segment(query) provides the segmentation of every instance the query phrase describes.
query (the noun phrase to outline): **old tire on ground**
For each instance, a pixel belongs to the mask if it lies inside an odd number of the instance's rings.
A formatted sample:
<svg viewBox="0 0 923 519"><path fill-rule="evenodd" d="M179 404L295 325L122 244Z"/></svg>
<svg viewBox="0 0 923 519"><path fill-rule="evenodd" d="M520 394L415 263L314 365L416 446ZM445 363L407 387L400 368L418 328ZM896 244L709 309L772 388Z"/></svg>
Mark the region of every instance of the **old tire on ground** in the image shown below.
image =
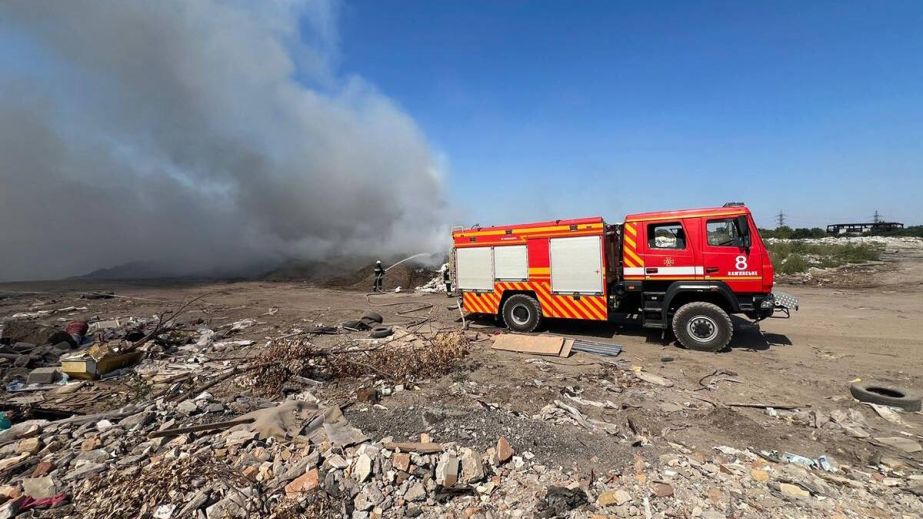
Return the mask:
<svg viewBox="0 0 923 519"><path fill-rule="evenodd" d="M542 317L539 302L533 297L523 294L516 294L509 297L503 305L502 314L504 322L510 330L518 332L532 332L539 326Z"/></svg>
<svg viewBox="0 0 923 519"><path fill-rule="evenodd" d="M383 323L383 317L379 313L371 311L367 311L362 314L360 319L365 320L372 321L378 323Z"/></svg>
<svg viewBox="0 0 923 519"><path fill-rule="evenodd" d="M672 327L675 336L684 347L691 350L717 352L725 348L730 341L733 333L733 325L728 314L718 306L708 302L691 302L680 307L673 316Z"/></svg>
<svg viewBox="0 0 923 519"><path fill-rule="evenodd" d="M862 402L885 405L898 408L912 412L921 410L921 398L906 389L885 384L870 382L857 382L850 385L850 392L854 398Z"/></svg>
<svg viewBox="0 0 923 519"><path fill-rule="evenodd" d="M371 329L382 324L377 321L367 318L363 318L358 321L365 327L361 329Z"/></svg>
<svg viewBox="0 0 923 519"><path fill-rule="evenodd" d="M376 326L371 330L370 335L371 338L384 338L389 336L393 334L393 329L389 326Z"/></svg>
<svg viewBox="0 0 923 519"><path fill-rule="evenodd" d="M350 320L342 323L341 326L344 328L355 330L364 330L369 329L368 324L360 320Z"/></svg>

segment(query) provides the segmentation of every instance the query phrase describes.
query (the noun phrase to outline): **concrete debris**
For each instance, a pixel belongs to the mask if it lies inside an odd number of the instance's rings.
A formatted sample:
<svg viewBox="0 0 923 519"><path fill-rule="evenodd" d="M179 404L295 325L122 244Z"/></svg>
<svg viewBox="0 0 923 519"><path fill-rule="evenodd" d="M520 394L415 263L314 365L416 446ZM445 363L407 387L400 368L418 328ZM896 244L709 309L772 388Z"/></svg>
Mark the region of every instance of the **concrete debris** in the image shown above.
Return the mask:
<svg viewBox="0 0 923 519"><path fill-rule="evenodd" d="M358 483L366 481L372 472L372 459L366 454L362 454L357 459L354 467L353 468L353 473Z"/></svg>
<svg viewBox="0 0 923 519"><path fill-rule="evenodd" d="M421 501L425 499L427 495L427 491L423 483L418 481L414 483L409 487L405 493L404 498L408 501L412 502Z"/></svg>
<svg viewBox="0 0 923 519"><path fill-rule="evenodd" d="M540 415L538 415L541 419L550 421L560 424L571 424L578 425L590 431L602 431L614 435L619 434L620 429L614 424L595 419L589 418L575 407L564 403L556 399L553 404L549 404L542 408Z"/></svg>
<svg viewBox="0 0 923 519"><path fill-rule="evenodd" d="M868 426L863 415L857 409L848 409L847 411L835 410L830 414L830 421L842 428L846 433L855 438L869 438L869 433L867 432Z"/></svg>
<svg viewBox="0 0 923 519"><path fill-rule="evenodd" d="M302 475L296 478L286 485L284 490L285 490L286 497L292 497L297 498L300 494L314 490L319 487L319 472L317 468L313 468Z"/></svg>
<svg viewBox="0 0 923 519"><path fill-rule="evenodd" d="M499 465L509 461L515 452L508 440L504 437L500 437L497 442L495 452L494 464Z"/></svg>
<svg viewBox="0 0 923 519"><path fill-rule="evenodd" d="M61 374L56 367L40 367L32 370L29 374L26 383L30 385L33 384L52 384L58 381Z"/></svg>
<svg viewBox="0 0 923 519"><path fill-rule="evenodd" d="M797 485L788 483L774 483L769 486L787 496L799 498L808 498L812 495L810 492Z"/></svg>
<svg viewBox="0 0 923 519"><path fill-rule="evenodd" d="M912 439L903 437L875 437L874 441L881 444L894 448L909 454L920 452L923 448L920 443Z"/></svg>
<svg viewBox="0 0 923 519"><path fill-rule="evenodd" d="M57 494L57 485L52 477L47 476L41 477L26 478L22 480L23 495L31 497L35 499L50 498Z"/></svg>
<svg viewBox="0 0 923 519"><path fill-rule="evenodd" d="M461 477L460 481L466 485L474 484L483 480L485 476L484 465L480 453L476 453L473 449L467 448L460 448Z"/></svg>
<svg viewBox="0 0 923 519"><path fill-rule="evenodd" d="M600 493L596 502L600 507L617 506L621 506L631 501L631 495L626 491L622 489L616 490L606 490Z"/></svg>
<svg viewBox="0 0 923 519"><path fill-rule="evenodd" d="M235 429L163 439L148 439L149 433L188 421L179 404L163 401L136 408L119 420L110 419L102 434L97 431L100 420L87 424L50 422L38 428L19 427L20 443L35 439L37 445L58 442L59 448L47 453L47 474L12 480L28 495L38 498L67 494L73 502L59 505L62 514L79 511L81 517L108 517L145 514L156 517L251 517L321 506L326 515L380 516L477 516L473 508L503 516L519 513L551 518L575 513L588 518L594 509L614 516L643 517L649 508L652 517L681 509L691 517L718 517L728 506L782 518L794 505L805 515L824 515L835 506L850 506L856 489L888 499L907 513L921 513L920 500L895 499L907 487L921 483L893 472L879 480L865 476L861 467L841 466L836 475L792 463L774 466L750 451L721 446L714 457L680 447L667 450L651 464L639 458L633 465L593 476L545 466L532 451L518 456L513 441L498 436L489 450L450 444L367 441L336 448L311 416L345 421L305 394L301 400L287 400L268 406L274 425L268 428L245 425ZM82 458L69 454L68 445L77 452L85 437L96 439ZM16 463L29 459L35 445L29 445L28 452L13 458ZM299 429L287 422L286 413L303 420Z"/></svg>
<svg viewBox="0 0 923 519"><path fill-rule="evenodd" d="M642 381L664 387L673 387L673 382L666 378L643 371L640 366L636 366L632 368L632 370L635 376Z"/></svg>
<svg viewBox="0 0 923 519"><path fill-rule="evenodd" d="M459 476L459 460L453 453L447 452L442 454L436 466L436 483L445 487L453 487L458 482Z"/></svg>
<svg viewBox="0 0 923 519"><path fill-rule="evenodd" d="M157 507L153 515L154 519L169 519L173 516L176 506L172 504L165 504Z"/></svg>
<svg viewBox="0 0 923 519"><path fill-rule="evenodd" d="M879 404L867 403L880 417L896 425L904 425L904 423L897 411L891 407Z"/></svg>

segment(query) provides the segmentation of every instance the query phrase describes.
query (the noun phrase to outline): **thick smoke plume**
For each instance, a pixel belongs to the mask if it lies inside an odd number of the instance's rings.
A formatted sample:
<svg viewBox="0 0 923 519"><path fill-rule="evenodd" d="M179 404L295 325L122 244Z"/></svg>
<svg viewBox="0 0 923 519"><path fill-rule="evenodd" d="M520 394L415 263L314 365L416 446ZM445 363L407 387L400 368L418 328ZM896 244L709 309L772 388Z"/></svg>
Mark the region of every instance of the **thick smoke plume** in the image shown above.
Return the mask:
<svg viewBox="0 0 923 519"><path fill-rule="evenodd" d="M359 77L336 75L336 6L325 2L292 1L140 0L69 0L65 2L6 0L0 8L0 167L0 280L62 277L131 262L156 264L174 274L240 269L287 258L320 258L352 253L381 254L435 249L444 241L442 184L436 159L412 119Z"/></svg>

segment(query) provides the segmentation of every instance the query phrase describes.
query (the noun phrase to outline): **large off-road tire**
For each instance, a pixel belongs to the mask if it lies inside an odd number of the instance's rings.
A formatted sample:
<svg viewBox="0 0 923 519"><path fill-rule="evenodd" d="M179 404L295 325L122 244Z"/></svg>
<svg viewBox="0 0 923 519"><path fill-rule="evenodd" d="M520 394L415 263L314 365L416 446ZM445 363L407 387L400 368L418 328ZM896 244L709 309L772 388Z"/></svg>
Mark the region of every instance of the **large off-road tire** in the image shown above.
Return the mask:
<svg viewBox="0 0 923 519"><path fill-rule="evenodd" d="M728 314L718 306L707 302L691 302L680 307L673 316L672 327L675 336L684 347L691 350L716 352L724 349L730 341L733 333L733 325Z"/></svg>
<svg viewBox="0 0 923 519"><path fill-rule="evenodd" d="M900 408L906 411L913 412L921 410L921 398L915 395L910 391L906 389L885 384L870 382L857 382L850 385L850 391L853 397L860 401Z"/></svg>
<svg viewBox="0 0 923 519"><path fill-rule="evenodd" d="M538 301L533 297L523 294L516 294L509 297L505 302L503 306L502 313L503 319L506 325L510 330L518 332L533 332L539 325L542 318L541 309Z"/></svg>

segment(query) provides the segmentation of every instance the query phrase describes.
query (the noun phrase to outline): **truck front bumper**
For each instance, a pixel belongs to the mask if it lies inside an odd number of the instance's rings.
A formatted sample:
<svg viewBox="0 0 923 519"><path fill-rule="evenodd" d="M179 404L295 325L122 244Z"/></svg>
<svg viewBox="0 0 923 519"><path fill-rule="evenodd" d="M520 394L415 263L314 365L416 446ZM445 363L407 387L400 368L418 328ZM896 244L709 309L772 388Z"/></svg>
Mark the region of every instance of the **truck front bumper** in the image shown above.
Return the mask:
<svg viewBox="0 0 923 519"><path fill-rule="evenodd" d="M785 318L789 317L792 310L798 310L798 299L784 292L775 292L760 296L754 297L752 310L747 313L750 317L758 321L771 317L777 312L784 314Z"/></svg>
<svg viewBox="0 0 923 519"><path fill-rule="evenodd" d="M773 311L778 311L785 314L786 317L790 317L790 313L792 310L797 311L799 308L799 300L795 297L787 293L778 291L770 294L768 298L762 303L763 306L770 305Z"/></svg>

